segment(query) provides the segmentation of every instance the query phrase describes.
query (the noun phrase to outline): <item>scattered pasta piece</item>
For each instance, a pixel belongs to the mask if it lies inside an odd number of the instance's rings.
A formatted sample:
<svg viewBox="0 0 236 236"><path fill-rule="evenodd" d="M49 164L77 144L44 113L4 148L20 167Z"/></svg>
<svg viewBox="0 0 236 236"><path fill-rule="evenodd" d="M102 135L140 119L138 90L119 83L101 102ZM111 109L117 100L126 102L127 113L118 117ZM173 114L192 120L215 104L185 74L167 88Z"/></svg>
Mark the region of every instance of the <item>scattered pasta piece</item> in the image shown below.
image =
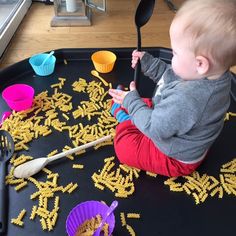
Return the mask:
<svg viewBox="0 0 236 236"><path fill-rule="evenodd" d="M68 193L72 193L78 186L78 184L76 182L71 188L67 190Z"/></svg>
<svg viewBox="0 0 236 236"><path fill-rule="evenodd" d="M19 184L15 187L15 190L18 191L25 187L25 185L26 187L28 183L26 182L28 181L25 181Z"/></svg>
<svg viewBox="0 0 236 236"><path fill-rule="evenodd" d="M131 227L133 226L131 226L127 224L126 223L126 227L128 231L131 236L135 236L136 235L134 229Z"/></svg>
<svg viewBox="0 0 236 236"><path fill-rule="evenodd" d="M139 219L140 218L140 214L136 213L128 213L127 216L127 218L132 218Z"/></svg>
<svg viewBox="0 0 236 236"><path fill-rule="evenodd" d="M22 227L24 225L23 218L25 216L26 212L26 210L25 209L21 210L21 211L17 217L18 218L15 218L11 219L11 223L17 225L17 226L21 226Z"/></svg>
<svg viewBox="0 0 236 236"><path fill-rule="evenodd" d="M11 223L21 227L25 224L24 223L23 221L20 221L16 219L11 219Z"/></svg>
<svg viewBox="0 0 236 236"><path fill-rule="evenodd" d="M126 213L122 212L120 214L121 225L124 226L126 225L126 221L125 214Z"/></svg>
<svg viewBox="0 0 236 236"><path fill-rule="evenodd" d="M146 170L146 174L152 177L157 177L157 174L147 171Z"/></svg>
<svg viewBox="0 0 236 236"><path fill-rule="evenodd" d="M83 169L84 167L84 165L78 164L73 164L72 168L79 169Z"/></svg>
<svg viewBox="0 0 236 236"><path fill-rule="evenodd" d="M224 121L226 121L230 120L230 116L235 117L236 115L236 113L231 112L227 112L225 116Z"/></svg>
<svg viewBox="0 0 236 236"><path fill-rule="evenodd" d="M58 150L56 149L54 150L47 155L47 157L50 157L58 153Z"/></svg>

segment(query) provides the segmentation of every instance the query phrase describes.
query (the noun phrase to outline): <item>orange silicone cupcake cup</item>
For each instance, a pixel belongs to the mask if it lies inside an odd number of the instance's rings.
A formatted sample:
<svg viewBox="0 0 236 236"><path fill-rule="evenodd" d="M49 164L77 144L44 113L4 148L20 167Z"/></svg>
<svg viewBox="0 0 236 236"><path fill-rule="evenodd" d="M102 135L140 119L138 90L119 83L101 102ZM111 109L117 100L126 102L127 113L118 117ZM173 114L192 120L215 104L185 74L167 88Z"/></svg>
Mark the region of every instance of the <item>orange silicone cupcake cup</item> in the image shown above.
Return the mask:
<svg viewBox="0 0 236 236"><path fill-rule="evenodd" d="M91 58L95 68L98 72L103 73L108 73L112 71L116 60L116 56L113 52L104 50L100 51L98 51L94 53L93 53Z"/></svg>

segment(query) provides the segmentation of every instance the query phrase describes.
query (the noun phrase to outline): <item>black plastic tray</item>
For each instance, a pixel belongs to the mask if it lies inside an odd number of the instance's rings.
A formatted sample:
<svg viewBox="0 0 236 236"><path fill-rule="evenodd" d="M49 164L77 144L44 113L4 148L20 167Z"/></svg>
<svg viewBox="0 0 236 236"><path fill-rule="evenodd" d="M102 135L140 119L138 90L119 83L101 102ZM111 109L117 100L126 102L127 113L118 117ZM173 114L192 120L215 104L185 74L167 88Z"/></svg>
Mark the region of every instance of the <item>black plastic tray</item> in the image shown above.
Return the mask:
<svg viewBox="0 0 236 236"><path fill-rule="evenodd" d="M166 177L160 176L153 178L141 171L141 177L135 181L136 192L128 199L118 199L119 205L115 213L116 217L116 225L113 235L119 236L129 235L128 231L121 226L119 214L121 211L128 212L136 212L141 214L141 220L129 219L129 224L133 227L137 235L144 236L148 235L163 236L176 235L180 236L219 235L233 235L235 228L236 197L225 194L222 199L208 197L206 201L199 205L195 205L193 198L184 193L172 192L164 184ZM33 221L29 220L31 209L34 204L29 195L35 191L34 185L30 185L18 193L14 190L13 186L8 187L9 201L8 228L7 236L44 235L66 235L65 226L66 217L72 208L80 202L88 200L103 200L110 204L115 198L111 191L101 191L94 187L90 175L103 166L103 159L115 154L112 146L107 146L94 151L89 151L77 160L73 162L66 159L57 162L48 168L60 174L60 184L65 185L70 182L78 182L79 190L69 195L60 194L60 210L58 222L54 230L50 232L42 231L39 219ZM32 70L27 59L0 71L0 93L7 86L16 83L24 83L32 85L36 89L36 94L44 90L49 89L51 84L58 82L58 77L66 77L68 84L81 77L89 81L95 79L89 72L94 68L90 59L92 53L99 49L62 49L54 51L57 61L55 72L51 76L45 77L36 76ZM203 164L198 170L202 174L206 173L219 179L220 166L236 157L236 151L234 137L236 132L235 119L231 119L225 123L223 131L209 152ZM102 74L103 78L112 83L114 88L120 83L126 86L133 80L134 72L131 68L131 54L134 48L108 48L117 54L117 61L114 70L108 74ZM69 137L62 136L56 132L42 141L33 142L28 153L36 157L42 156L64 143L69 143ZM144 48L144 49L170 63L172 54L170 49L162 48ZM25 224L23 229L10 223L10 219L16 216L24 207L27 211L27 215L24 220ZM150 97L154 90L153 83L141 76L142 97ZM71 167L73 163L85 164L87 171L74 171ZM0 117L2 112L8 109L4 101L0 97ZM229 110L236 113L236 107L233 101ZM80 96L75 96L72 101L79 102ZM43 173L38 173L35 178L41 178ZM64 58L69 64L64 64Z"/></svg>

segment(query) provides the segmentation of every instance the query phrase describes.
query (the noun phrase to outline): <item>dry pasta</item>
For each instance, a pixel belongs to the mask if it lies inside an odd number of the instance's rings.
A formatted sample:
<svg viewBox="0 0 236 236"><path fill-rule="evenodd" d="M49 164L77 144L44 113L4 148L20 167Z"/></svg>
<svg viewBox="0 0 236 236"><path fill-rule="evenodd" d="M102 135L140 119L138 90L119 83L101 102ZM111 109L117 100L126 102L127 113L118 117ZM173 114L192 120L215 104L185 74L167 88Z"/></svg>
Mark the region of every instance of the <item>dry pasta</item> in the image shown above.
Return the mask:
<svg viewBox="0 0 236 236"><path fill-rule="evenodd" d="M11 223L16 225L19 226L23 226L24 224L23 220L22 222L24 215L25 217L26 211L25 209L22 209L18 216L16 218L12 218L11 221Z"/></svg>
<svg viewBox="0 0 236 236"><path fill-rule="evenodd" d="M83 169L84 167L84 165L78 164L73 164L72 168L79 169Z"/></svg>
<svg viewBox="0 0 236 236"><path fill-rule="evenodd" d="M127 213L127 218L132 218L139 219L140 218L140 214L138 213Z"/></svg>
<svg viewBox="0 0 236 236"><path fill-rule="evenodd" d="M135 236L136 235L134 229L131 227L133 226L131 226L127 224L126 223L126 227L128 231L131 236Z"/></svg>
<svg viewBox="0 0 236 236"><path fill-rule="evenodd" d="M100 172L101 173L94 173L91 178L92 178L95 187L103 191L106 187L107 188L114 193L116 197L122 198L126 198L134 193L135 189L133 180L135 176L137 179L139 176L138 174L139 170L129 167L125 165L121 165L120 164L118 168L115 167L114 158L115 157L108 157L110 158L105 158L104 162L104 166Z"/></svg>
<svg viewBox="0 0 236 236"><path fill-rule="evenodd" d="M15 187L15 190L18 191L25 187L25 185L26 187L28 183L26 182L28 181L25 181L19 184Z"/></svg>
<svg viewBox="0 0 236 236"><path fill-rule="evenodd" d="M81 224L77 230L75 235L78 236L92 236L96 230L99 226L100 222L102 221L102 217L99 215L95 215L97 216L90 218L92 219L87 220ZM109 231L108 233L109 226L106 222L100 231L104 233L104 236L108 236Z"/></svg>
<svg viewBox="0 0 236 236"><path fill-rule="evenodd" d="M230 118L230 116L235 117L236 115L236 113L231 112L227 112L225 116L224 121L228 121Z"/></svg>
<svg viewBox="0 0 236 236"><path fill-rule="evenodd" d="M146 170L146 174L152 177L157 177L157 174L147 171Z"/></svg>
<svg viewBox="0 0 236 236"><path fill-rule="evenodd" d="M78 184L76 182L71 188L67 190L68 193L72 193L78 186Z"/></svg>
<svg viewBox="0 0 236 236"><path fill-rule="evenodd" d="M126 213L122 212L120 214L121 225L124 226L126 225L126 221L125 214Z"/></svg>
<svg viewBox="0 0 236 236"><path fill-rule="evenodd" d="M212 176L208 176L206 173L201 176L196 170L192 175L182 177L182 179L188 180L183 183L182 182L176 182L179 178L170 178L165 181L164 184L169 186L171 191L180 192L185 192L193 197L196 204L204 203L209 196L211 197L218 196L218 198L223 198L225 191L228 195L232 195L236 196L236 159L234 159L227 163L223 164L220 170L219 179Z"/></svg>
<svg viewBox="0 0 236 236"><path fill-rule="evenodd" d="M58 195L54 195L58 192L63 192L65 188L68 193L72 193L77 187L77 183L71 183L64 187L58 185L58 174L53 172L48 169L44 168L43 172L46 174L46 181L37 181L35 178L31 177L22 181L21 179L15 179L12 173L7 176L8 184L12 185L26 183L30 182L36 186L37 190L31 194L30 199L34 200L38 199L38 205L33 205L30 216L30 220L34 220L37 216L38 217L43 230L49 231L53 230L55 226L58 219L58 214L60 206L59 205L60 200ZM12 224L20 226L24 225L22 219L25 213L24 209L17 218L11 220ZM53 209L49 209L48 203L50 199L54 199L54 205ZM48 180L53 180L51 181Z"/></svg>

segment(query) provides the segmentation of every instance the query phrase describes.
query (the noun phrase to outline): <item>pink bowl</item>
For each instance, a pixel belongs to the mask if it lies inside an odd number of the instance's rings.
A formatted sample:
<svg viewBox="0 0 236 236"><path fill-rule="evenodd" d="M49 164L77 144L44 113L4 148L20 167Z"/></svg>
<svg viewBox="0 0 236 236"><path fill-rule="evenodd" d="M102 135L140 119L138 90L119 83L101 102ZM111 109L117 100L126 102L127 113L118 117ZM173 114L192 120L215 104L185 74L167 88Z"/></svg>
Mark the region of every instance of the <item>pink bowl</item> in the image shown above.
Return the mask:
<svg viewBox="0 0 236 236"><path fill-rule="evenodd" d="M101 202L97 201L87 201L79 204L72 209L67 218L66 223L66 230L68 235L71 236L75 236L78 229L81 224L90 219L98 214L99 214L103 217L108 209L109 207L105 204ZM106 219L106 223L108 223L109 227L109 234L110 236L113 231L115 226L115 217L113 213L111 213L111 215Z"/></svg>
<svg viewBox="0 0 236 236"><path fill-rule="evenodd" d="M24 84L15 84L8 87L3 90L2 95L3 98L11 109L17 111L27 110L28 109L32 107L33 100L34 94L34 90L31 86Z"/></svg>

